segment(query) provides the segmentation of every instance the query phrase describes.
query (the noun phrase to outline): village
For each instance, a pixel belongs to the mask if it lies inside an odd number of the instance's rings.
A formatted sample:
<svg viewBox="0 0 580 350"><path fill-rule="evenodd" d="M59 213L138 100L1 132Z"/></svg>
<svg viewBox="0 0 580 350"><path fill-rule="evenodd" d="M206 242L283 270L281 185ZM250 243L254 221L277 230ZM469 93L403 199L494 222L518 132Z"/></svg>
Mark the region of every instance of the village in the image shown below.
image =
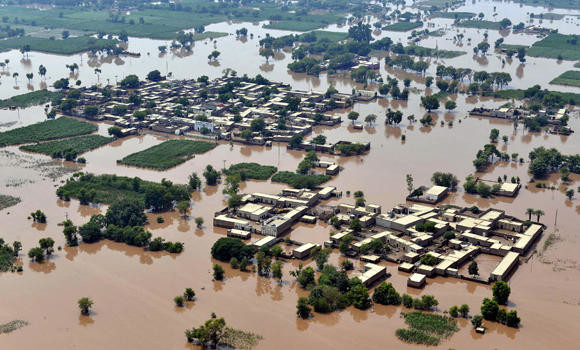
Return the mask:
<svg viewBox="0 0 580 350"><path fill-rule="evenodd" d="M523 121L525 126L528 123L536 123L537 121L539 127L545 126L549 127L548 132L555 134L568 135L574 132L567 124L569 117L569 112L565 107L554 111L544 109L540 109L537 111L514 107L502 107L495 109L480 107L475 107L469 113L469 115L475 117L484 117L504 119L512 121L517 125L518 121Z"/></svg>
<svg viewBox="0 0 580 350"><path fill-rule="evenodd" d="M157 132L214 140L225 140L249 144L271 146L273 142L291 142L290 147L300 149L310 149L314 147L321 152L332 152L338 144L350 143L343 140L335 144L320 143L313 146L309 143L302 142L302 137L311 133L313 125L333 126L342 122L341 117L327 113L332 110L352 106L355 101L369 97L361 93L349 94L291 90L289 84L279 83L272 83L262 78L255 79L231 77L226 77L213 80L170 80L139 82L133 87L122 87L123 81L115 87L105 87L106 92L83 87L75 107L61 113L95 121L107 121L121 128L119 136L125 136L149 130ZM371 144L365 144L362 150L368 150Z"/></svg>
<svg viewBox="0 0 580 350"><path fill-rule="evenodd" d="M545 229L544 225L512 217L502 210L491 208L481 211L475 207L465 208L449 205L435 207L418 204L401 204L384 213L380 205L374 204L357 205L342 202L332 206L328 200L332 197L342 198L342 192L331 186L315 189L285 189L279 194L250 193L243 196L242 207L235 209L225 208L214 214L213 226L227 229L227 236L248 240L253 236L258 236L251 244L258 248L282 244L285 250L283 257L290 259L308 259L313 250L322 247L339 248L347 257L359 259L366 264L358 277L368 288L391 274L380 262L384 260L398 265L397 269L408 275L407 286L423 289L429 279L438 276L465 279L487 284L498 280L507 281ZM331 231L329 239L322 242L300 242L290 239L288 234L298 222L314 224L318 219L329 223L338 231ZM481 269L477 275L464 272L466 266L480 257L493 256L499 262L493 268Z"/></svg>

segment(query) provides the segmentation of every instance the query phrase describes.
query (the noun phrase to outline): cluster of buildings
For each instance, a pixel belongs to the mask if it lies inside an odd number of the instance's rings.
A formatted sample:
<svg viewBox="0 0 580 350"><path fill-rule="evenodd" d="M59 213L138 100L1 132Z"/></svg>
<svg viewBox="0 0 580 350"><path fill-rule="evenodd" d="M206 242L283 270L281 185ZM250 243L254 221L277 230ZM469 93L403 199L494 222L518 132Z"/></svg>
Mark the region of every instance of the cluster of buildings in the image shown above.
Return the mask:
<svg viewBox="0 0 580 350"><path fill-rule="evenodd" d="M469 116L481 117L485 117L505 119L513 121L524 121L527 119L533 119L537 117L545 117L547 124L553 127L553 132L555 133L567 135L573 132L569 127L567 127L563 121L567 120L569 112L566 108L563 108L553 111L541 109L536 112L532 110L514 107L503 107L495 109L491 109L482 107L476 107L469 112Z"/></svg>
<svg viewBox="0 0 580 350"><path fill-rule="evenodd" d="M140 130L147 129L158 132L230 140L259 145L290 141L294 135L305 135L311 132L313 125L334 125L342 122L341 117L326 113L333 109L351 106L354 102L353 96L349 94L334 93L329 96L322 92L291 90L289 84L269 82L266 86L250 80L233 77L226 77L208 81L184 80L149 81L140 83L138 87L133 89L124 88L119 85L106 88L111 93L106 96L100 91L83 87L76 107L65 113L87 119L109 121L122 128L124 134L136 133ZM85 106L98 106L97 115L84 113ZM265 122L258 129L251 123L256 119L261 119ZM250 129L250 134L243 132Z"/></svg>

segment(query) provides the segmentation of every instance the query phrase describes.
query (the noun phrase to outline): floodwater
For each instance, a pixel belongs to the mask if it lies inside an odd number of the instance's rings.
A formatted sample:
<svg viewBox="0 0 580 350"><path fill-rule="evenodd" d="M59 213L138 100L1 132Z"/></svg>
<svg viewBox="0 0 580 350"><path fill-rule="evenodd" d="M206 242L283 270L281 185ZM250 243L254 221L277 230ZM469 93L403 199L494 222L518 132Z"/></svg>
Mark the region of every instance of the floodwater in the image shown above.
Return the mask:
<svg viewBox="0 0 580 350"><path fill-rule="evenodd" d="M296 299L307 294L298 287L288 273L299 265L295 260L285 264L283 283L227 268L225 282L212 282L210 247L225 231L211 227L212 213L226 205L221 185L194 192L191 217L184 219L174 212L161 214L166 222L156 224L156 214L148 215L153 235L186 243L183 254L155 253L109 241L66 248L59 222L69 217L76 225L86 222L93 213L104 212L105 207L82 206L75 200L65 202L57 200L55 189L78 165L50 161L49 157L21 152L17 147L0 148L0 193L21 197L22 203L0 212L0 236L7 241L22 240L25 253L43 237L52 237L60 247L49 261L42 264L32 263L22 254L24 273L0 273L0 324L15 319L27 320L30 325L0 338L1 349L60 348L100 349L104 348L189 349L182 331L205 321L212 312L224 317L232 327L252 331L265 337L258 349L286 349L335 348L339 349L416 348L399 341L393 333L404 324L399 307L379 306L365 312L352 308L327 315L316 314L312 320L300 320L295 317ZM486 142L492 127L509 137L507 144L499 142L498 149L525 157L535 146L555 147L566 154L579 152L580 144L577 134L565 136L531 133L500 120L465 117L473 106L500 106L504 101L452 95L459 105L455 112L434 111L434 126L428 127L408 123L407 115L424 116L417 94L411 94L409 101L382 100L354 105L363 120L369 112L379 115L377 124L355 131L348 120L332 128L316 127L312 136L322 133L330 140L371 141L371 151L366 155L347 158L325 155L321 158L338 162L345 169L329 182L344 192L362 190L368 202L382 205L384 211L405 200L405 174L413 174L415 185L429 184L433 171L454 172L460 180L474 171L471 161ZM467 320L459 319L460 331L437 347L442 349L537 348L575 349L580 339L576 326L580 321L580 296L577 229L580 216L579 194L571 202L564 196L564 187L578 188L580 176L573 174L571 183L563 185L556 175L544 180L557 189L522 188L517 198L482 199L459 190L448 197L444 203L484 208L497 207L524 219L525 208L541 209L547 214L540 219L559 239L544 252L542 238L529 262L520 266L510 280L512 291L509 307L517 310L523 322L519 330L486 322L488 330L484 336L476 334ZM260 73L274 80L288 81L296 88L326 89L329 79L288 75L285 67L290 57L272 61L272 71L262 71L263 59L256 56L258 36L267 32L252 25L254 39L242 44L232 36L218 39L217 46L223 49L219 68L207 65L206 57L213 44L197 43L192 56L157 58L157 41L131 38L130 44L152 53L139 59L126 58L125 64L103 63L101 80L136 72L141 76L165 62L177 78L202 75L218 76L226 66L251 75ZM83 155L88 161L81 169L98 174L109 173L158 181L164 178L183 184L193 170L199 174L208 163L220 168L243 160L276 166L281 170L294 170L305 153L286 150L285 143L268 148L225 143L164 173L116 164L116 160L159 143L172 136L160 134L147 134L119 140ZM436 295L440 311L464 302L477 314L482 298L491 296L490 286L448 278L429 279L424 291L406 288L407 274L397 271L394 264L384 263L391 275L388 279L400 293ZM529 59L521 79L514 78L514 85L548 81L565 68L553 61ZM1 112L0 132L43 120L42 107ZM321 222L314 225L298 224L289 236L296 240L320 243L327 238L332 228ZM518 176L527 184L527 164L499 162L479 176L489 179ZM31 53L35 68L42 60L53 80L65 73L63 57ZM241 185L241 192L278 193L285 186L267 181L251 181ZM188 287L195 288L197 300L178 310L171 299ZM400 126L385 126L383 121L385 108L401 109L405 115ZM87 317L79 315L75 300L87 295L95 301L94 311ZM26 217L37 208L47 213L48 224L34 224ZM80 80L97 81L85 57ZM456 59L475 69L485 69L467 55ZM4 98L15 93L5 85L9 79L2 77L0 92ZM332 79L345 91L354 86L348 79ZM217 24L207 29L229 28L230 33L241 24ZM580 119L574 114L569 122L573 130L580 131ZM206 222L200 230L192 220L200 215ZM343 259L335 252L329 262L336 264ZM352 203L355 199L345 195L340 201ZM104 134L107 124L100 124L99 132ZM482 269L489 270L488 261L482 261ZM542 69L529 67L535 61ZM73 55L69 64L81 57ZM337 112L346 115L350 110Z"/></svg>

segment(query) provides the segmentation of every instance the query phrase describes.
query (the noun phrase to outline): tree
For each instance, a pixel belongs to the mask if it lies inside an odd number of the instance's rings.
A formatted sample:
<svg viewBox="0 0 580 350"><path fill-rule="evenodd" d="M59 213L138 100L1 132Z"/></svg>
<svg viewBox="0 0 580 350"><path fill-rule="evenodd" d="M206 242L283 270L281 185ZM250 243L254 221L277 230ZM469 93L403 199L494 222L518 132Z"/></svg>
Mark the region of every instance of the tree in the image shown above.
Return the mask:
<svg viewBox="0 0 580 350"><path fill-rule="evenodd" d="M537 216L537 222L540 222L540 217L544 215L545 215L544 211L543 211L539 209L535 211L534 214L535 215Z"/></svg>
<svg viewBox="0 0 580 350"><path fill-rule="evenodd" d="M32 73L26 73L26 77L28 81L29 85L30 84L32 79L33 79L34 74Z"/></svg>
<svg viewBox="0 0 580 350"><path fill-rule="evenodd" d="M365 118L365 122L368 124L374 124L377 118L378 117L374 114L368 114Z"/></svg>
<svg viewBox="0 0 580 350"><path fill-rule="evenodd" d="M572 200L572 199L574 195L574 189L567 189L565 195L566 193L566 197L570 200Z"/></svg>
<svg viewBox="0 0 580 350"><path fill-rule="evenodd" d="M392 285L391 283L382 282L374 291L372 300L376 303L384 305L399 305L401 302L401 298L399 294Z"/></svg>
<svg viewBox="0 0 580 350"><path fill-rule="evenodd" d="M322 269L328 260L331 250L330 248L327 248L319 250L314 254L313 253L313 257L316 263L318 270L322 270Z"/></svg>
<svg viewBox="0 0 580 350"><path fill-rule="evenodd" d="M120 86L123 88L130 89L134 89L138 87L139 85L139 80L137 76L133 74L126 76L122 81L121 79Z"/></svg>
<svg viewBox="0 0 580 350"><path fill-rule="evenodd" d="M69 38L70 34L71 33L67 30L63 30L65 31L62 31L62 39L66 39Z"/></svg>
<svg viewBox="0 0 580 350"><path fill-rule="evenodd" d="M348 297L352 304L354 306L359 309L363 310L368 309L371 305L371 300L368 294L368 289L356 278L358 281L350 290L348 293Z"/></svg>
<svg viewBox="0 0 580 350"><path fill-rule="evenodd" d="M224 276L224 269L218 264L214 264L213 269L213 275L214 279L219 281L223 280Z"/></svg>
<svg viewBox="0 0 580 350"><path fill-rule="evenodd" d="M308 299L305 297L299 297L296 308L297 308L297 316L301 318L306 319L310 317L311 311L311 307L309 306Z"/></svg>
<svg viewBox="0 0 580 350"><path fill-rule="evenodd" d="M272 274L273 278L278 279L280 283L281 281L283 276L282 267L282 262L280 261L275 261L272 265Z"/></svg>
<svg viewBox="0 0 580 350"><path fill-rule="evenodd" d="M493 128L490 132L489 138L492 143L495 143L497 140L499 136L499 130L495 128Z"/></svg>
<svg viewBox="0 0 580 350"><path fill-rule="evenodd" d="M274 57L275 53L274 52L271 48L261 48L259 51L259 55L266 58L266 61L269 62L269 58Z"/></svg>
<svg viewBox="0 0 580 350"><path fill-rule="evenodd" d="M462 317L467 317L469 313L469 306L466 304L462 304L459 308L459 310L458 310Z"/></svg>
<svg viewBox="0 0 580 350"><path fill-rule="evenodd" d="M476 261L472 261L468 268L468 273L472 275L479 275L478 265Z"/></svg>
<svg viewBox="0 0 580 350"><path fill-rule="evenodd" d="M182 217L186 217L188 215L190 208L190 202L188 201L182 201L177 204L177 209L180 214Z"/></svg>
<svg viewBox="0 0 580 350"><path fill-rule="evenodd" d="M346 253L348 250L352 241L353 241L354 237L352 234L347 234L340 240L338 248L339 248L339 250L342 254L346 254Z"/></svg>
<svg viewBox="0 0 580 350"><path fill-rule="evenodd" d="M195 220L196 226L199 228L201 228L204 222L204 219L201 217L196 217Z"/></svg>
<svg viewBox="0 0 580 350"><path fill-rule="evenodd" d="M499 308L498 303L494 300L492 300L488 298L484 298L483 301L481 308L481 313L484 319L492 321L495 321L496 319Z"/></svg>
<svg viewBox="0 0 580 350"><path fill-rule="evenodd" d="M157 82L163 80L163 78L159 70L152 70L154 71L150 71L147 75L147 79L151 81Z"/></svg>
<svg viewBox="0 0 580 350"><path fill-rule="evenodd" d="M194 300L195 296L195 293L193 289L191 288L186 288L183 296L187 301L191 301Z"/></svg>
<svg viewBox="0 0 580 350"><path fill-rule="evenodd" d="M218 57L220 56L220 52L216 50L212 51L208 56L208 58L211 62L213 60L217 60L217 56Z"/></svg>
<svg viewBox="0 0 580 350"><path fill-rule="evenodd" d="M173 298L174 302L177 307L183 307L185 302L185 300L184 296L180 295Z"/></svg>
<svg viewBox="0 0 580 350"><path fill-rule="evenodd" d="M455 109L456 107L456 102L452 100L449 100L445 102L445 108L450 111Z"/></svg>
<svg viewBox="0 0 580 350"><path fill-rule="evenodd" d="M81 297L77 302L82 315L88 315L90 312L90 310L94 304L94 301L87 297Z"/></svg>
<svg viewBox="0 0 580 350"><path fill-rule="evenodd" d="M535 212L536 211L532 208L527 208L525 213L529 216L529 219L527 220L531 221L531 217Z"/></svg>
<svg viewBox="0 0 580 350"><path fill-rule="evenodd" d="M483 316L478 314L479 315L474 315L471 320L471 322L474 328L476 328L481 327L483 319Z"/></svg>
<svg viewBox="0 0 580 350"><path fill-rule="evenodd" d="M409 193L412 193L414 189L413 184L413 178L411 174L407 174L406 177L407 189Z"/></svg>
<svg viewBox="0 0 580 350"><path fill-rule="evenodd" d="M28 257L34 261L39 263L43 261L44 259L44 253L42 249L38 247L33 247L35 248L31 248L28 253Z"/></svg>
<svg viewBox="0 0 580 350"><path fill-rule="evenodd" d="M214 169L212 165L207 165L206 169L203 174L204 178L206 179L206 183L211 186L213 186L217 184L217 180L219 176L219 173Z"/></svg>
<svg viewBox="0 0 580 350"><path fill-rule="evenodd" d="M451 173L446 173L438 171L438 172L433 173L431 180L435 185L447 187L453 190L454 190L459 182L459 181L456 176Z"/></svg>
<svg viewBox="0 0 580 350"><path fill-rule="evenodd" d="M189 176L188 184L190 189L192 190L196 190L201 188L201 180L195 172Z"/></svg>
<svg viewBox="0 0 580 350"><path fill-rule="evenodd" d="M349 35L354 41L368 43L372 40L372 32L370 28L370 25L366 24L365 24L361 21L359 21L357 25L350 27L348 33Z"/></svg>
<svg viewBox="0 0 580 350"><path fill-rule="evenodd" d="M458 307L455 305L453 306L449 309L449 314L450 316L455 318L459 316Z"/></svg>
<svg viewBox="0 0 580 350"><path fill-rule="evenodd" d="M40 65L39 68L39 75L44 78L45 78L47 71L46 67L44 65Z"/></svg>
<svg viewBox="0 0 580 350"><path fill-rule="evenodd" d="M506 314L505 322L507 326L512 327L518 327L520 323L520 319L517 314L517 312L516 310L512 310Z"/></svg>
<svg viewBox="0 0 580 350"><path fill-rule="evenodd" d="M348 115L348 119L352 121L353 125L354 123L358 118L359 117L359 113L354 111L351 111Z"/></svg>
<svg viewBox="0 0 580 350"><path fill-rule="evenodd" d="M41 238L39 241L39 245L40 247L48 256L52 254L55 241L51 238L49 237L47 238Z"/></svg>
<svg viewBox="0 0 580 350"><path fill-rule="evenodd" d="M124 199L114 203L108 208L105 216L107 225L115 225L119 227L134 226L142 226L146 223L147 219L145 214L143 205L138 201Z"/></svg>
<svg viewBox="0 0 580 350"><path fill-rule="evenodd" d="M315 272L313 268L309 266L307 266L307 267L301 270L298 274L297 281L300 285L302 288L306 288L310 285L314 285L315 283Z"/></svg>
<svg viewBox="0 0 580 350"><path fill-rule="evenodd" d="M424 108L428 110L429 114L432 110L435 110L439 108L439 102L437 98L437 97L430 95L432 96L425 96L421 97L421 102Z"/></svg>
<svg viewBox="0 0 580 350"><path fill-rule="evenodd" d="M520 62L523 63L527 60L525 60L526 51L525 47L519 47L517 51L517 56Z"/></svg>
<svg viewBox="0 0 580 350"><path fill-rule="evenodd" d="M508 298L511 292L511 289L507 283L503 281L499 281L494 284L492 288L493 298L498 304L503 305L507 305Z"/></svg>

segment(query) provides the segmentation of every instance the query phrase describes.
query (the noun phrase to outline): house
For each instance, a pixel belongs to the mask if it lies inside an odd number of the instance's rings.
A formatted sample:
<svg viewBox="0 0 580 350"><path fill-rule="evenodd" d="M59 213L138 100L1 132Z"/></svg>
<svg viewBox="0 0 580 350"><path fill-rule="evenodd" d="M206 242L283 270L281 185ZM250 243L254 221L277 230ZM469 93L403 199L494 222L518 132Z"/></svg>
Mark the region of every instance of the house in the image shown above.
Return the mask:
<svg viewBox="0 0 580 350"><path fill-rule="evenodd" d="M240 217L254 221L259 221L263 219L269 215L269 208L258 204L250 203L246 203L242 208L238 209L237 214Z"/></svg>
<svg viewBox="0 0 580 350"><path fill-rule="evenodd" d="M275 237L267 236L268 237L264 237L253 243L251 244L254 246L258 248L258 249L264 246L269 247L273 246L276 242L277 241Z"/></svg>
<svg viewBox="0 0 580 350"><path fill-rule="evenodd" d="M490 278L494 281L505 281L511 272L519 262L519 258L520 254L516 252L508 252L495 269L491 272Z"/></svg>
<svg viewBox="0 0 580 350"><path fill-rule="evenodd" d="M387 270L385 266L377 265L372 263L368 263L364 265L364 272L360 275L358 277L365 286L368 287L370 286L379 279L387 276Z"/></svg>
<svg viewBox="0 0 580 350"><path fill-rule="evenodd" d="M298 259L302 259L310 255L311 252L315 247L320 246L312 243L306 243L297 248L293 249L292 253L293 257Z"/></svg>
<svg viewBox="0 0 580 350"><path fill-rule="evenodd" d="M407 286L417 288L421 288L425 285L426 281L426 276L422 274L418 273L415 273L409 277L407 281Z"/></svg>
<svg viewBox="0 0 580 350"><path fill-rule="evenodd" d="M227 232L227 236L230 237L238 238L243 239L248 239L251 237L251 233L248 231L236 229L229 229Z"/></svg>
<svg viewBox="0 0 580 350"><path fill-rule="evenodd" d="M520 189L521 185L516 183L511 183L506 182L502 183L499 190L494 194L502 196L515 197Z"/></svg>
<svg viewBox="0 0 580 350"><path fill-rule="evenodd" d="M448 193L449 188L442 186L432 186L426 193L425 191L425 195L428 201L430 201L434 203L436 203L444 198Z"/></svg>

